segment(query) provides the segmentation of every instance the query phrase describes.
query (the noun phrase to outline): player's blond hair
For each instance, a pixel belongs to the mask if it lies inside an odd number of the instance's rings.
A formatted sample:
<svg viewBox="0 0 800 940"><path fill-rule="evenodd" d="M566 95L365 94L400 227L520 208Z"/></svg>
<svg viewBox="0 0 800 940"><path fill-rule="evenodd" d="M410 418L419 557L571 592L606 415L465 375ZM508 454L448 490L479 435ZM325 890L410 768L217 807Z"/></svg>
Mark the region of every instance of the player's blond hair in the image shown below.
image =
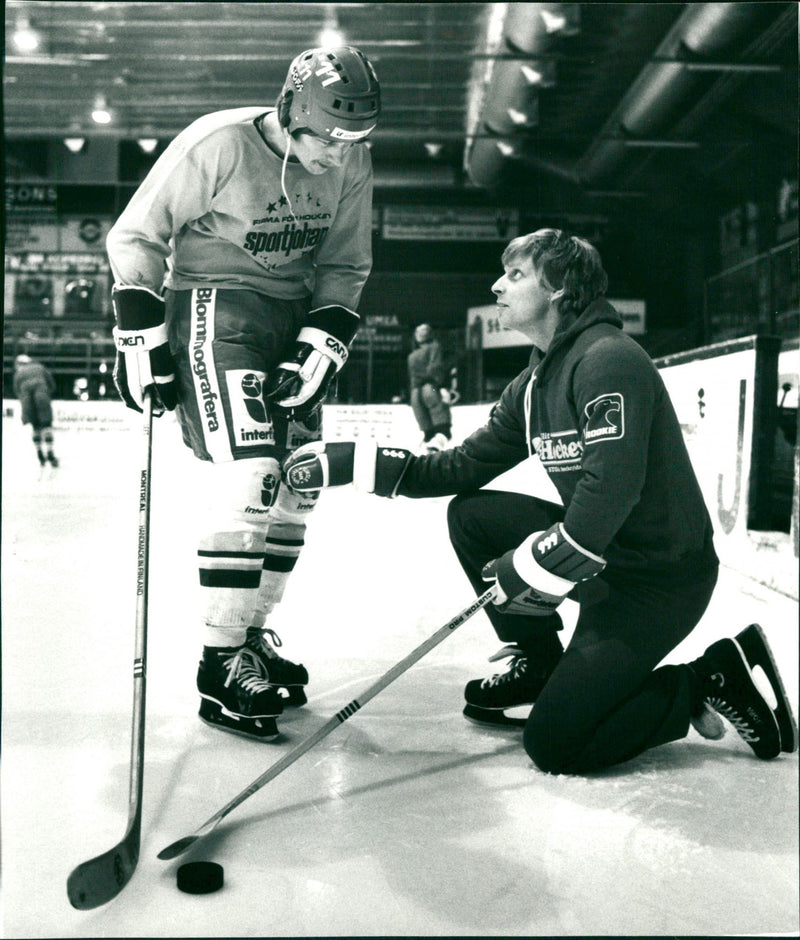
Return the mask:
<svg viewBox="0 0 800 940"><path fill-rule="evenodd" d="M584 239L556 229L544 228L512 240L503 252L502 261L505 266L523 257L529 258L533 267L546 287L553 291L564 290L558 305L560 313L578 315L595 299L604 295L608 285L608 278L597 249Z"/></svg>

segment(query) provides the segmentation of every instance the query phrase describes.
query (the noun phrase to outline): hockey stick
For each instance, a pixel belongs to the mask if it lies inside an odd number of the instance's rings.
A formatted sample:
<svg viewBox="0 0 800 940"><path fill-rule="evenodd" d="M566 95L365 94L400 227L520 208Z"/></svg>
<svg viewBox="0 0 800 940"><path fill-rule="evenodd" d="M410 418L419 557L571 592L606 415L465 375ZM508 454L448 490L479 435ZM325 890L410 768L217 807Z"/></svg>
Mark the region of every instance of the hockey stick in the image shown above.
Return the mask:
<svg viewBox="0 0 800 940"><path fill-rule="evenodd" d="M354 699L310 736L299 744L254 781L220 810L206 821L194 834L179 839L158 853L158 859L169 860L180 855L199 840L207 837L228 814L287 768L391 683L474 614L493 600L496 590L493 585L472 604L457 615L403 659L385 673L358 698Z"/></svg>
<svg viewBox="0 0 800 940"><path fill-rule="evenodd" d="M147 607L149 572L149 533L153 406L150 394L145 394L143 428L145 441L142 451L139 498L137 580L135 619L135 644L133 668L134 689L129 786L129 807L127 828L122 840L110 850L81 864L72 871L67 882L68 898L73 907L82 910L95 908L113 899L128 883L137 865L140 850L144 757L147 624Z"/></svg>

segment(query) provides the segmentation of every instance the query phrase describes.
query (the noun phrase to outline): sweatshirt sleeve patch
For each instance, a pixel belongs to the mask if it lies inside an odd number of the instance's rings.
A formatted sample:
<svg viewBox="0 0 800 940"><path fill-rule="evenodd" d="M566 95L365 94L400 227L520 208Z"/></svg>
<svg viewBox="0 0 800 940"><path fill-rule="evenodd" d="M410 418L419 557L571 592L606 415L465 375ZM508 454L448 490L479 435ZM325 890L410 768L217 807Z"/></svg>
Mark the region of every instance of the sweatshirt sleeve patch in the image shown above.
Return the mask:
<svg viewBox="0 0 800 940"><path fill-rule="evenodd" d="M583 433L585 446L606 440L623 438L625 434L624 398L618 391L601 395L595 398L586 405L584 409L586 420Z"/></svg>

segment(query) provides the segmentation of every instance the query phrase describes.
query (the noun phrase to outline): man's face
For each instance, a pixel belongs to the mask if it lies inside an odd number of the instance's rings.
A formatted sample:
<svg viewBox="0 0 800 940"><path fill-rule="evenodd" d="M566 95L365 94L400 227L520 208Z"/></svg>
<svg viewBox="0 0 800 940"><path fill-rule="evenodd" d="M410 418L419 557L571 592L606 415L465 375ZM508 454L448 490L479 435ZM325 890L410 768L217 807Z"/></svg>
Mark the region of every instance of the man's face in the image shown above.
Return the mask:
<svg viewBox="0 0 800 940"><path fill-rule="evenodd" d="M431 327L425 324L421 324L416 327L414 334L414 337L417 342L421 344L428 341L431 337Z"/></svg>
<svg viewBox="0 0 800 940"><path fill-rule="evenodd" d="M349 150L353 146L352 142L328 140L310 132L298 133L292 140L292 153L299 161L305 170L314 175L320 175L335 167L340 167L343 163Z"/></svg>
<svg viewBox="0 0 800 940"><path fill-rule="evenodd" d="M505 272L491 287L497 298L496 302L500 324L504 327L532 335L532 331L537 332L542 324L554 317L551 308L552 289L543 285L528 256L511 259L504 267Z"/></svg>

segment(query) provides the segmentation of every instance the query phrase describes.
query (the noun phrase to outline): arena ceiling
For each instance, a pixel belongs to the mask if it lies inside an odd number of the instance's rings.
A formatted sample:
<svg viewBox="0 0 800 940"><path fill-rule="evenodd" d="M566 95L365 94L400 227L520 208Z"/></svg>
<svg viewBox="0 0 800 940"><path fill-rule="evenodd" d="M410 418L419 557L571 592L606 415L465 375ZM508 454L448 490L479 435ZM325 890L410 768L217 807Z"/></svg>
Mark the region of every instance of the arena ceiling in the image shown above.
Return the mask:
<svg viewBox="0 0 800 940"><path fill-rule="evenodd" d="M490 191L519 186L545 200L550 192L573 191L604 201L659 197L668 205L677 190L685 201L749 190L766 163L796 177L798 18L797 3L434 3L90 2L7 0L4 111L6 141L82 136L169 139L200 114L228 107L273 103L293 54L318 43L323 28L335 28L371 57L382 84L383 114L372 145L378 185ZM26 25L39 36L39 48L21 52L14 46L15 30ZM101 98L112 112L112 124L94 125L90 111Z"/></svg>

